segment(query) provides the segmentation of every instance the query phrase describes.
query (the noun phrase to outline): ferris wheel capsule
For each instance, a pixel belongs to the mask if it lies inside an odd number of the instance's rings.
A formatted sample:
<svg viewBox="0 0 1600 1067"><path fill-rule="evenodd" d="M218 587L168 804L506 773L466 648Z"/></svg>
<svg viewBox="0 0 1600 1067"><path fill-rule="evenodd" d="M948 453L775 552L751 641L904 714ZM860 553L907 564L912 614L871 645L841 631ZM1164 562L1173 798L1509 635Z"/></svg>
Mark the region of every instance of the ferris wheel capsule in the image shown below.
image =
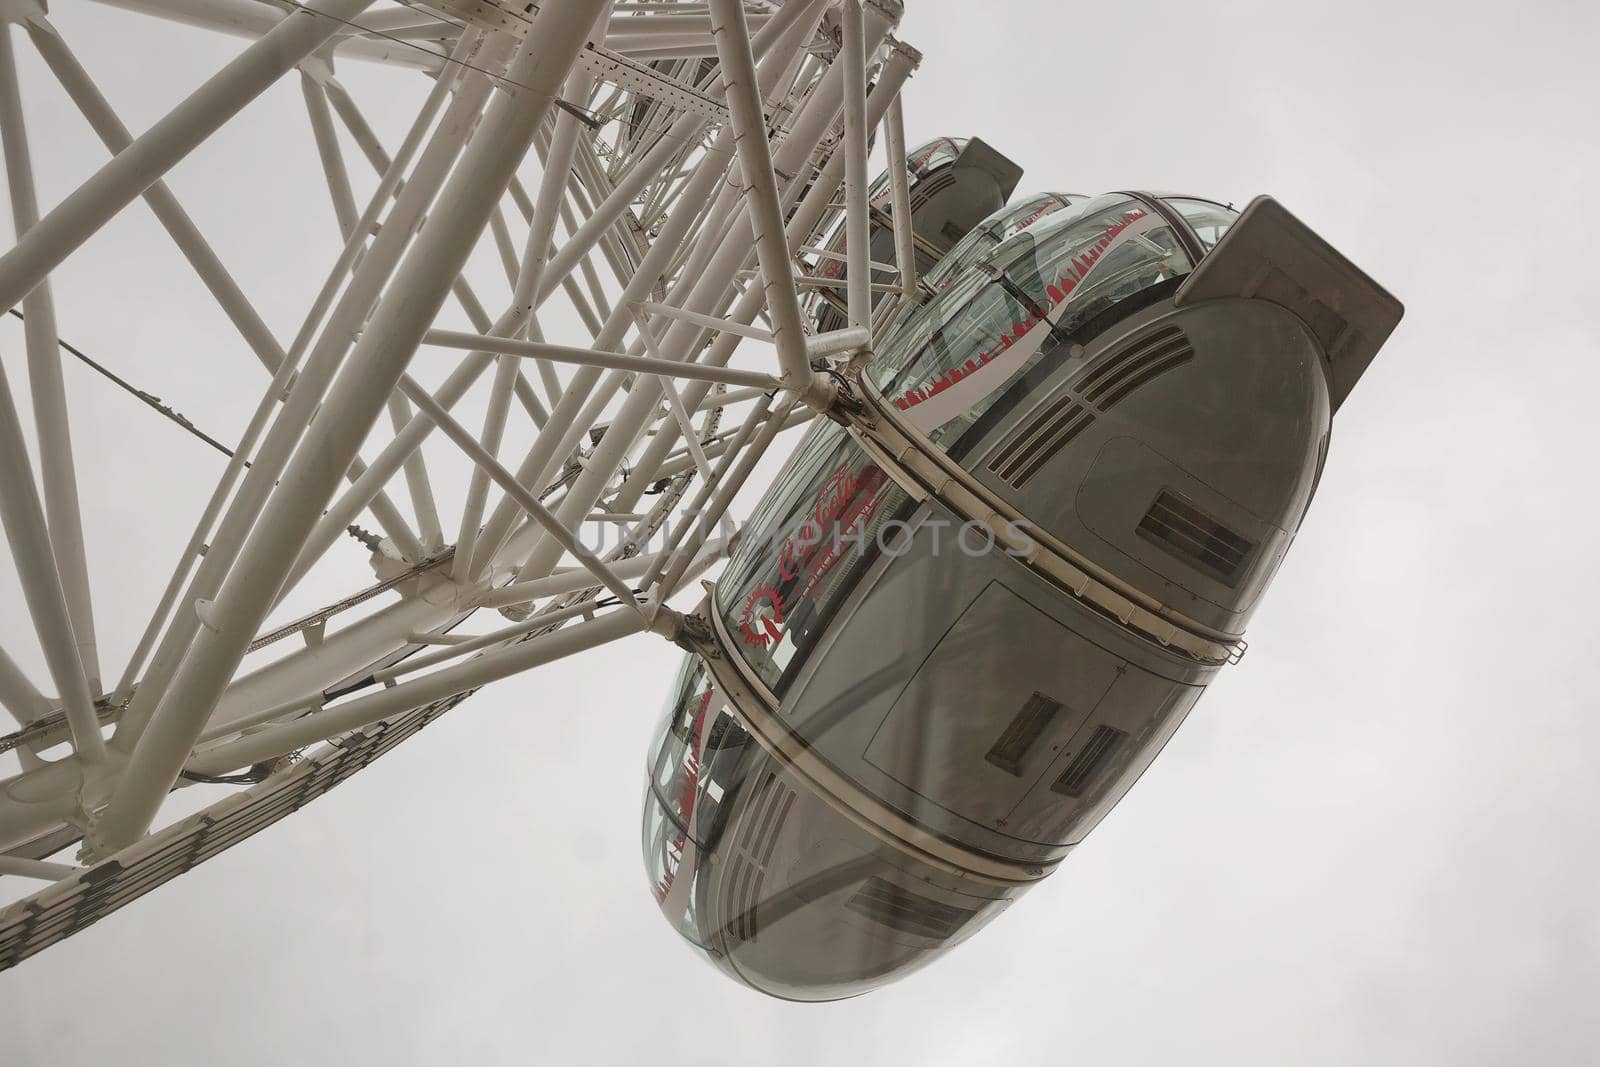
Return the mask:
<svg viewBox="0 0 1600 1067"><path fill-rule="evenodd" d="M979 138L940 137L905 152L917 271L921 275L931 270L977 226L992 222L1020 181L1022 169ZM868 202L871 213L868 260L881 264L895 260L891 176L887 171L879 175L868 188ZM822 279L840 282L847 278L845 225L842 220L824 244L817 272ZM818 289L808 303L818 334L838 330L846 323L839 296L826 289ZM873 282L884 282L894 278L890 272L874 269Z"/></svg>
<svg viewBox="0 0 1600 1067"><path fill-rule="evenodd" d="M726 974L768 995L805 1001L851 997L906 975L965 941L1056 868L1144 773L1217 673L1241 654L1246 626L1308 510L1326 457L1330 420L1400 319L1401 304L1269 197L1242 212L1199 198L1118 192L1069 206L1004 239L893 328L855 384L864 414L814 428L775 480L710 597L649 754L642 840L652 890L669 923Z"/></svg>

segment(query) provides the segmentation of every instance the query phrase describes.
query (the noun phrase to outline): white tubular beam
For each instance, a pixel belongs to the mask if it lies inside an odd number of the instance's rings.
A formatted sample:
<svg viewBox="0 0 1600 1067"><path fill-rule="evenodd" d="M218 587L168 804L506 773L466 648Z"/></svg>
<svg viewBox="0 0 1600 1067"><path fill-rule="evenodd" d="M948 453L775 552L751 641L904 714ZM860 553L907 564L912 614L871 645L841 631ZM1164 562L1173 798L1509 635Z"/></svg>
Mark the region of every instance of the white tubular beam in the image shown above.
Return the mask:
<svg viewBox="0 0 1600 1067"><path fill-rule="evenodd" d="M662 47L638 47L630 46L613 49L619 54L646 63L661 60L716 58L715 46L702 43L694 43Z"/></svg>
<svg viewBox="0 0 1600 1067"><path fill-rule="evenodd" d="M704 411L713 408L726 407L749 400L755 399L768 391L758 387L747 388L732 390L719 394L710 394L699 400L695 407L696 412Z"/></svg>
<svg viewBox="0 0 1600 1067"><path fill-rule="evenodd" d="M629 165L629 169L553 257L546 275L550 280L541 285L537 299L541 304L553 291L558 279L570 273L581 259L622 216L636 198L652 181L656 181L675 155L681 152L684 144L696 141L707 124L706 117L693 113L687 113L679 116L644 156ZM764 24L749 45L754 57L764 57L801 18L820 17L819 3L796 0L785 4Z"/></svg>
<svg viewBox="0 0 1600 1067"><path fill-rule="evenodd" d="M254 0L96 0L103 4L227 34L251 39L258 38L272 30L286 15L279 7ZM340 26L339 56L423 70L437 73L443 64L431 52L380 39L365 39L354 35L349 26ZM364 16L359 20L362 26L381 27L392 12L384 11Z"/></svg>
<svg viewBox="0 0 1600 1067"><path fill-rule="evenodd" d="M0 363L0 514L22 588L52 679L62 699L76 749L83 762L98 763L105 759L105 749L90 688L80 661L72 624L56 567L43 510L27 454L23 432L4 369Z"/></svg>
<svg viewBox="0 0 1600 1067"><path fill-rule="evenodd" d="M11 875L47 881L57 881L81 872L85 868L69 865L28 859L19 857L0 855L0 875Z"/></svg>
<svg viewBox="0 0 1600 1067"><path fill-rule="evenodd" d="M871 302L870 229L868 197L869 179L867 173L868 131L866 115L866 58L861 0L842 0L842 45L838 61L844 67L844 129L846 232L848 321L851 327L871 329Z"/></svg>
<svg viewBox="0 0 1600 1067"><path fill-rule="evenodd" d="M712 21L706 14L649 14L645 15L614 15L608 22L607 32L609 41L612 35L630 36L656 34L697 34L702 36L712 31ZM773 16L769 13L749 15L749 22L754 25L763 24Z"/></svg>
<svg viewBox="0 0 1600 1067"><path fill-rule="evenodd" d="M284 583L284 590L292 589L376 496L436 426L424 413L414 418L391 440L357 480L330 506L314 527ZM453 407L493 362L493 354L475 352L451 372L433 397L446 410Z"/></svg>
<svg viewBox="0 0 1600 1067"><path fill-rule="evenodd" d="M479 442L485 453L492 456L498 455L509 413L509 404L521 375L514 357L501 356L497 363ZM489 479L486 471L476 465L473 470L458 532L452 564L452 578L460 583L469 580L472 553L486 505Z"/></svg>
<svg viewBox="0 0 1600 1067"><path fill-rule="evenodd" d="M490 329L495 336L512 337L531 324L537 333L536 294L543 275L563 193L570 179L571 166L578 135L578 121L573 114L564 110L557 115L550 151L546 152L537 203L528 206L529 229L520 262L513 266L511 308ZM463 582L470 580L475 545L487 500L489 473L476 465L472 473L452 564L454 579ZM508 412L509 397L523 378L511 355L501 353L497 360L497 368L480 442L491 456L498 452ZM591 88L591 79L581 73L572 73L563 89L569 99L583 99ZM542 359L537 366L548 387L554 384L554 371ZM477 349L470 360L480 359Z"/></svg>
<svg viewBox="0 0 1600 1067"><path fill-rule="evenodd" d="M285 358L280 344L163 181L154 182L143 194L147 205L258 359L272 373ZM107 149L114 155L126 149L134 139L54 28L40 17L27 22L27 29L37 51Z"/></svg>
<svg viewBox="0 0 1600 1067"><path fill-rule="evenodd" d="M743 323L667 304L645 301L636 305L640 311L699 326L715 331L732 333L771 344L777 336L772 332Z"/></svg>
<svg viewBox="0 0 1600 1067"><path fill-rule="evenodd" d="M659 176L660 169L679 150L684 140L696 140L704 129L707 121L703 116L689 112L679 117L651 150L628 170L611 192L595 207L593 212L552 256L537 294L537 303L542 304L577 265L579 261L623 215L638 194Z"/></svg>
<svg viewBox="0 0 1600 1067"><path fill-rule="evenodd" d="M396 435L372 465L328 511L318 523L284 585L291 590L364 507L377 498L384 483L398 465L405 464L409 486L416 480L411 463L433 425L424 413L396 426ZM498 323L492 324L463 277L456 280L452 290L478 328L508 336L516 333L532 314L532 306L525 294L536 286L555 213L551 208L548 227L532 224L521 266L512 265L514 290L510 308ZM516 393L537 423L548 417L524 383L513 358L500 358L486 414L482 442L492 455L498 450L511 394ZM329 77L324 87L332 104L376 170L385 174L393 163L358 108L337 80ZM489 479L483 471L474 468L459 529L452 574L458 580L465 580L483 509ZM488 353L476 352L448 378L433 396L448 410L488 367ZM587 93L588 80L581 76L569 79L563 93L566 99L582 99ZM576 118L563 110L556 119L558 144L564 129L576 130ZM431 520L418 515L425 534L437 524L436 508L426 503ZM428 502L432 491L424 481ZM500 216L497 210L491 217L491 223Z"/></svg>
<svg viewBox="0 0 1600 1067"><path fill-rule="evenodd" d="M622 602L640 610L632 591L619 577L568 529L502 465L484 450L470 433L441 408L434 404L431 397L419 390L415 398L439 427L478 466L487 471L496 484L558 543L590 572L599 583Z"/></svg>
<svg viewBox="0 0 1600 1067"><path fill-rule="evenodd" d="M596 619L476 657L471 660L291 722L254 733L199 755L187 768L198 773L218 774L280 755L427 704L642 631L646 625L638 612L622 609L603 614Z"/></svg>
<svg viewBox="0 0 1600 1067"><path fill-rule="evenodd" d="M287 395L197 567L186 593L189 606L199 599L213 600L241 551L302 434L319 407L353 335L357 333L410 241L413 229L430 204L479 116L491 88L488 75L457 67L436 81L394 163L374 194L354 240L346 244L268 390L271 396ZM177 610L116 730L113 743L119 752L129 752L162 699L200 628L196 611ZM368 243L363 236L401 182L403 170L415 154L417 161L376 238ZM351 276L302 368L296 365L352 268ZM458 58L464 58L477 39L465 34ZM480 53L479 63L498 63L504 53L496 52L492 59ZM445 108L436 125L432 121L441 105Z"/></svg>
<svg viewBox="0 0 1600 1067"><path fill-rule="evenodd" d="M0 703L19 725L25 725L51 709L50 703L38 690L4 649L0 646Z"/></svg>
<svg viewBox="0 0 1600 1067"><path fill-rule="evenodd" d="M764 396L748 413L731 438L723 444L722 455L711 477L703 479L683 514L687 516L699 516L706 502L717 489L721 477L735 460L738 453L763 424L781 421L770 417L770 398ZM643 584L648 586L656 582L664 571L673 563L678 548L693 531L681 522L676 528L669 531L665 546L655 562L646 573Z"/></svg>
<svg viewBox="0 0 1600 1067"><path fill-rule="evenodd" d="M870 346L871 336L869 331L863 328L851 327L812 336L807 339L808 354L813 358L823 358L848 352L858 351Z"/></svg>
<svg viewBox="0 0 1600 1067"><path fill-rule="evenodd" d="M731 132L725 128L709 151L704 152L692 176L685 182L679 203L665 221L617 301L617 307L595 344L596 349L607 350L620 342L633 321L631 306L647 299L701 216L701 209L725 177ZM589 424L582 417L601 372L587 366L572 378L543 432L518 469L518 479L524 486L546 484L558 465L570 455ZM637 383L590 461L590 469L580 476L581 490L559 514L573 523L589 511L655 405L654 379ZM480 574L509 535L516 515L515 506L504 500L491 516L475 552L473 574ZM818 107L808 110L809 126L801 148L808 153L833 113L826 98ZM775 79L789 66L792 56L786 51L776 51L763 59L762 76ZM539 559L530 558L527 577L534 577L547 560L551 566L560 549L539 544ZM776 17L763 30L763 34L779 22ZM784 42L798 49L802 41ZM812 5L807 10L816 15L820 10ZM829 111L819 118L812 112Z"/></svg>
<svg viewBox="0 0 1600 1067"><path fill-rule="evenodd" d="M778 388L780 383L773 376L759 372L658 359L619 353L463 333L446 330L428 330L423 339L424 344L453 349L489 352L561 363L662 375L768 389Z"/></svg>
<svg viewBox="0 0 1600 1067"><path fill-rule="evenodd" d="M689 538L674 552L672 561L665 569L658 589L664 596L677 588L684 572L706 543L758 462L779 432L784 428L786 411L779 411L771 418L765 420L752 440L739 456L735 464L718 485L709 505L697 515L696 525Z"/></svg>
<svg viewBox="0 0 1600 1067"><path fill-rule="evenodd" d="M118 786L91 832L91 848L99 855L132 842L145 833L296 560L322 510L401 377L418 344L446 297L555 98L568 70L604 3L593 0L569 0L539 7L527 41L518 48L493 104L472 136L440 196L351 353L219 591L214 604L216 629L201 630L156 712L141 735Z"/></svg>
<svg viewBox="0 0 1600 1067"><path fill-rule="evenodd" d="M474 602L479 607L494 608L527 603L543 598L582 591L595 585L594 577L581 568L559 570L548 576L523 582L514 582L479 595ZM632 579L642 577L662 558L661 554L653 553L609 562L608 566L619 578ZM712 561L731 547L732 541L724 539L707 545L705 553L711 556Z"/></svg>
<svg viewBox="0 0 1600 1067"><path fill-rule="evenodd" d="M524 375L519 371L514 380L514 390L516 397L537 429L542 430L549 420L550 414Z"/></svg>
<svg viewBox="0 0 1600 1067"><path fill-rule="evenodd" d="M595 587L595 578L585 568L568 568L559 570L544 578L512 583L482 594L474 600L477 607L495 608L529 603L542 598L577 592ZM608 565L618 578L630 579L642 576L658 557L654 554L631 557Z"/></svg>
<svg viewBox="0 0 1600 1067"><path fill-rule="evenodd" d="M698 472L702 478L710 479L712 474L708 458L701 447L698 434L676 388L668 381L663 380L660 384L661 390L667 402L670 414L684 438L687 450L695 463Z"/></svg>
<svg viewBox="0 0 1600 1067"><path fill-rule="evenodd" d="M655 475L657 480L675 477L694 468L693 460L685 453L670 457L656 468ZM782 429L790 429L813 421L817 414L815 410L803 405L792 409L782 420ZM717 458L734 449L730 447L730 438L721 438L704 445L704 452L708 458Z"/></svg>
<svg viewBox="0 0 1600 1067"><path fill-rule="evenodd" d="M343 240L348 241L356 226L359 214L340 146L333 125L329 104L322 85L309 69L324 66L319 60L310 60L301 68L300 81L314 140L329 190L336 222Z"/></svg>
<svg viewBox="0 0 1600 1067"><path fill-rule="evenodd" d="M442 528L423 453L420 448L413 451L403 466L408 492L417 522L423 554L430 554L438 550L443 544ZM398 434L413 420L413 413L403 394L396 392L388 397L386 404L394 431ZM382 493L375 495L373 503L382 498Z"/></svg>
<svg viewBox="0 0 1600 1067"><path fill-rule="evenodd" d="M347 244L355 234L359 220L356 204L321 78L332 76L323 60L311 59L301 68L302 92L342 238ZM385 493L377 493L369 504L385 531L406 559L417 560L432 554L444 543L432 487L421 450L413 452L404 463L405 481L419 533L415 536ZM402 395L392 393L387 402L394 430L398 432L411 421L411 411ZM354 481L366 468L357 458L350 476Z"/></svg>
<svg viewBox="0 0 1600 1067"><path fill-rule="evenodd" d="M805 197L796 208L788 224L790 244L799 244L809 238L826 212L842 178L843 158L836 151L816 177ZM869 122L879 121L920 60L920 53L898 41L891 40L888 57L883 65L868 101ZM662 465L676 440L671 427L664 427L646 448L617 498L619 505L631 507L658 476L652 472ZM730 359L739 340L736 335L725 334L697 361L702 365L723 365ZM728 317L741 321L753 317L762 300L761 290L751 289L739 298ZM685 403L698 406L704 394L693 386L685 392Z"/></svg>
<svg viewBox="0 0 1600 1067"><path fill-rule="evenodd" d="M777 171L799 175L828 127L835 121L843 96L843 70L836 63L815 87L796 116L794 124L774 158ZM809 240L838 183L844 162L837 151L788 224L787 247ZM671 427L664 427L648 446L617 498L620 506L632 506L650 483L643 473L661 463L677 436ZM910 69L912 55L895 48L873 93L873 100L882 99L885 108ZM882 1L873 3L868 21L868 43L873 49L883 39L899 7ZM688 305L716 288L718 301L724 295L717 283L733 275L710 270L685 272L687 279L698 279L695 292L680 302ZM739 298L730 319L746 322L755 315L765 294L754 287ZM726 364L738 339L725 333L698 362L709 365ZM723 239L723 244L734 249L753 240L748 217L742 215ZM661 345L670 357L677 354L679 344L693 343L680 332L669 333ZM791 182L788 193L798 196L800 182Z"/></svg>
<svg viewBox="0 0 1600 1067"><path fill-rule="evenodd" d="M25 343L44 490L44 504L53 557L72 626L77 655L92 696L101 694L101 681L76 475L54 307L48 280L42 280L23 299ZM0 22L0 126L15 232L20 243L39 223L37 198L17 76L10 22Z"/></svg>
<svg viewBox="0 0 1600 1067"><path fill-rule="evenodd" d="M899 289L902 297L907 301L920 302L911 213L904 127L901 101L898 95L891 104L885 119L886 144L891 188L891 198Z"/></svg>
<svg viewBox="0 0 1600 1067"><path fill-rule="evenodd" d="M0 309L14 306L47 275L104 224L285 73L342 29L345 21L358 15L373 0L317 0L291 13L116 156L47 214L0 259Z"/></svg>
<svg viewBox="0 0 1600 1067"><path fill-rule="evenodd" d="M763 277L765 296L784 384L808 403L822 408L832 403L835 392L829 379L812 371L805 349L805 338L791 260L762 103L742 0L710 0L713 37L717 48L739 161L739 181L748 203L757 256Z"/></svg>
<svg viewBox="0 0 1600 1067"><path fill-rule="evenodd" d="M429 643L450 645L440 651L410 657L391 667L374 672L375 681L386 684L403 675L426 669L572 619L584 615L593 615L597 609L591 598L565 608L537 615L524 622L474 637L463 636L450 641L435 638ZM591 577L581 588L593 588L593 582Z"/></svg>

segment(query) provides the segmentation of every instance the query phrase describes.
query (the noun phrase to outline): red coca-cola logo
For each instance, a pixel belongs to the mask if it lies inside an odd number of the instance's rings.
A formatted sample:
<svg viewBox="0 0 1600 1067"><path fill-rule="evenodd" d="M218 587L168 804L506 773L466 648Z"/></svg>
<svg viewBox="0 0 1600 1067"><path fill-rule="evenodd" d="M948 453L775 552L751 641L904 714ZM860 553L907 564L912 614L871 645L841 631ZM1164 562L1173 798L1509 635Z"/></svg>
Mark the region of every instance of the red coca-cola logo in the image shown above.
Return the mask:
<svg viewBox="0 0 1600 1067"><path fill-rule="evenodd" d="M791 533L779 551L779 575L785 580L793 580L821 542L826 532L848 509L859 488L858 476L843 462L818 491L811 516Z"/></svg>
<svg viewBox="0 0 1600 1067"><path fill-rule="evenodd" d="M753 590L746 599L741 620L741 634L746 643L759 648L766 649L776 644L781 638L780 628L784 621L781 598L777 589L769 585L762 585Z"/></svg>

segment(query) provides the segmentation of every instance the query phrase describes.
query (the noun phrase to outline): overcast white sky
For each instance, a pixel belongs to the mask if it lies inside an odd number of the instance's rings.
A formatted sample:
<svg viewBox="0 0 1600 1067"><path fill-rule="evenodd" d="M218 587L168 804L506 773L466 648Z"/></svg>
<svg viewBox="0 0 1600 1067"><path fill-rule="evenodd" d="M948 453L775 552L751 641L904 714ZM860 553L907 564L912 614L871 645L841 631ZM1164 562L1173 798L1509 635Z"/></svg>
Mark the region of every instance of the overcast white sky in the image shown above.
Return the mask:
<svg viewBox="0 0 1600 1067"><path fill-rule="evenodd" d="M1600 996L1600 712L1592 691L1598 581L1593 437L1600 383L1596 281L1600 15L1591 3L1254 2L1110 4L909 2L902 35L927 54L906 99L909 138L978 134L1027 168L1021 191L1166 188L1235 201L1271 192L1407 303L1407 318L1340 414L1316 506L1253 626L1247 660L1225 672L1145 779L1055 875L953 956L898 985L840 1005L790 1006L740 989L686 952L655 911L640 864L638 808L644 747L678 655L649 637L498 684L308 809L0 978L0 1063L44 1067L98 1064L729 1063L1592 1064ZM241 426L261 378L146 213L134 210L70 260L57 279L62 334L175 404L204 428ZM172 184L282 338L332 258L334 231L295 85L285 84L175 172ZM219 464L116 393L69 367L107 658L118 668ZM241 45L75 0L57 0L51 16L136 130L147 125ZM46 207L99 164L98 148L25 46L18 46ZM421 79L347 64L339 71L394 145ZM0 567L0 642L30 663L14 574ZM20 331L0 324L0 355L22 392Z"/></svg>

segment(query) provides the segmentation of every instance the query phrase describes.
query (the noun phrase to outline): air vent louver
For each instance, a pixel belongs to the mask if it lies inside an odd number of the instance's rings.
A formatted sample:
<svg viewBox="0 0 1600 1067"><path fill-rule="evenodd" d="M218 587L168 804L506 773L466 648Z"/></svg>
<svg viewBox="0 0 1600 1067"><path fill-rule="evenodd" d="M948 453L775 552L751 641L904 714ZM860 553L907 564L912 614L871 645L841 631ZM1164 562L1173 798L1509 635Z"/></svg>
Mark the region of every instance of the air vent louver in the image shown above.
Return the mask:
<svg viewBox="0 0 1600 1067"><path fill-rule="evenodd" d="M1193 359L1195 351L1184 333L1178 326L1166 326L1142 335L1121 349L1103 358L1074 384L1074 388L1103 411L1110 408L1133 391L1163 373Z"/></svg>
<svg viewBox="0 0 1600 1067"><path fill-rule="evenodd" d="M1014 776L1020 776L1022 760L1053 720L1062 704L1036 691L1025 703L986 755L987 761Z"/></svg>
<svg viewBox="0 0 1600 1067"><path fill-rule="evenodd" d="M986 467L1015 488L1020 488L1095 420L1096 408L1103 413L1138 388L1162 374L1194 359L1194 350L1185 333L1177 326L1164 326L1147 333L1102 358L1068 387L1072 390L1047 403L1039 413L1022 425L995 453Z"/></svg>
<svg viewBox="0 0 1600 1067"><path fill-rule="evenodd" d="M1128 736L1127 732L1110 726L1099 725L1074 759L1051 787L1052 791L1074 798L1080 797L1094 780L1101 769L1116 753Z"/></svg>
<svg viewBox="0 0 1600 1067"><path fill-rule="evenodd" d="M1188 498L1171 490L1163 489L1135 529L1137 534L1184 562L1232 587L1243 572L1255 546L1251 541L1205 513Z"/></svg>
<svg viewBox="0 0 1600 1067"><path fill-rule="evenodd" d="M947 939L961 928L976 912L928 898L878 877L870 877L845 905L849 909L877 923L898 931L941 940Z"/></svg>
<svg viewBox="0 0 1600 1067"><path fill-rule="evenodd" d="M1087 407L1070 395L1065 395L1046 405L1043 411L1025 424L1011 439L999 449L988 465L989 469L1018 489L1094 419Z"/></svg>
<svg viewBox="0 0 1600 1067"><path fill-rule="evenodd" d="M953 167L943 168L931 175L918 179L911 191L910 202L913 210L922 207L937 194L956 183L955 171Z"/></svg>

